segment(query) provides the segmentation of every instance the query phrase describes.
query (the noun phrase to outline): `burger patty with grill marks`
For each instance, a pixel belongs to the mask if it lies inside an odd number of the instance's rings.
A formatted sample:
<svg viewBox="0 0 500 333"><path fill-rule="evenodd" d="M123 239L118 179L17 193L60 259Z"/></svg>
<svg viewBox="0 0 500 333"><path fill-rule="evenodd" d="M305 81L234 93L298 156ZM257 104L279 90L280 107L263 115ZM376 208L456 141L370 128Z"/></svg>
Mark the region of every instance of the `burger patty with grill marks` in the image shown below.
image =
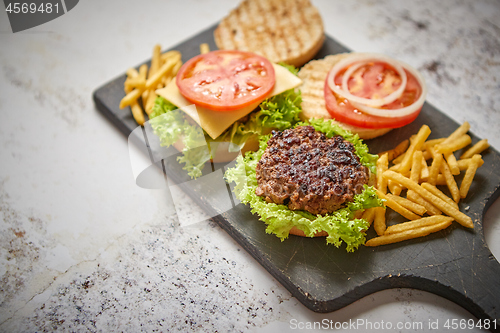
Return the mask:
<svg viewBox="0 0 500 333"><path fill-rule="evenodd" d="M268 142L268 146L257 165L256 170L258 185L255 193L259 196L263 196L267 202L287 205L290 210L304 210L314 214L322 215L333 212L341 207L346 202L352 201L355 194L362 193L363 185L368 183L369 177L368 169L361 164L353 145L339 136L328 138L322 133L318 132L311 126L299 126L299 127L282 131L274 131Z"/></svg>

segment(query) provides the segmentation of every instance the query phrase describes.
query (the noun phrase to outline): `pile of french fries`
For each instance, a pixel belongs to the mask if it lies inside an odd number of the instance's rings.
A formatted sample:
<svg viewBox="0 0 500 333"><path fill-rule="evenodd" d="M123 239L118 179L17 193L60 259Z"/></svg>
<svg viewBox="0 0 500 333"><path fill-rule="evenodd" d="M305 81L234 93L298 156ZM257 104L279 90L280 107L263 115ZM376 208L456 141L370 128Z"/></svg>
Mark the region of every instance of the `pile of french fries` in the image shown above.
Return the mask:
<svg viewBox="0 0 500 333"><path fill-rule="evenodd" d="M120 101L120 109L130 106L134 118L138 124L142 126L145 122L144 110L148 116L151 112L157 96L155 90L162 88L168 84L176 75L182 64L180 52L174 50L161 53L161 45L154 45L150 67L146 64L141 65L138 70L134 68L130 68L126 71L127 77L124 84L125 97Z"/></svg>
<svg viewBox="0 0 500 333"><path fill-rule="evenodd" d="M471 138L467 133L470 128L469 122L465 122L446 138L428 140L431 130L427 125L423 125L415 136L402 142L392 150L380 153L377 165L376 187L378 196L385 200L384 207L379 207L368 209L363 213L363 217L373 224L374 229L378 236L367 241L365 246L376 246L393 243L424 236L445 229L455 221L468 228L474 228L472 219L458 209L458 201L466 197L477 170L484 162L480 153L489 147L487 140L481 140L467 150L457 159L456 153L471 144ZM409 221L389 226L386 223L386 210L387 206L404 217ZM459 186L454 178L465 170L463 178ZM446 195L438 186L446 186L451 196Z"/></svg>

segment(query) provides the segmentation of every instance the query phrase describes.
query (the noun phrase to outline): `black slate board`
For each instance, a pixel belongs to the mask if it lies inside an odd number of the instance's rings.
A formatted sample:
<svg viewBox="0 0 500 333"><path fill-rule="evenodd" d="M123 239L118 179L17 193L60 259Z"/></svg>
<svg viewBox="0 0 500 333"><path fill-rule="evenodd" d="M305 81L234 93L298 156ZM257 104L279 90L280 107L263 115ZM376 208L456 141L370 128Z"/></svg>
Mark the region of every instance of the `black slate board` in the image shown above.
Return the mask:
<svg viewBox="0 0 500 333"><path fill-rule="evenodd" d="M192 199L202 207L243 247L301 302L310 309L317 312L330 312L341 308L367 295L384 289L402 287L414 288L434 293L457 303L469 311L479 319L497 319L497 328L500 323L500 266L489 250L484 239L482 221L485 212L489 206L500 194L500 154L491 147L483 154L484 165L479 169L468 196L459 204L462 211L468 207L467 213L474 221L474 231L455 223L446 230L422 238L376 248L362 247L354 253L347 253L343 247L339 248L325 244L324 238L313 239L291 236L282 243L276 236L265 234L265 224L252 215L248 207L241 204L217 216L217 197L228 193L213 193L200 182L195 186L184 186L189 178L172 157L162 162L162 166L168 177L184 189ZM432 130L431 139L448 135L460 125L426 102L417 120L402 128L394 130L379 138L367 141L372 153L393 148L396 144L417 132L421 125L428 124ZM137 126L128 108L121 110L117 107L123 95L123 85L125 78L124 74L97 89L93 95L96 107L127 137ZM200 43L208 42L211 49L216 49L213 38L214 26L172 48L181 51L184 61L198 54ZM324 45L317 55L318 59L330 54L350 51L327 35ZM207 165L204 172L208 173L222 166ZM471 134L474 143L480 139ZM394 214L389 220L399 218ZM370 232L369 237L375 236Z"/></svg>

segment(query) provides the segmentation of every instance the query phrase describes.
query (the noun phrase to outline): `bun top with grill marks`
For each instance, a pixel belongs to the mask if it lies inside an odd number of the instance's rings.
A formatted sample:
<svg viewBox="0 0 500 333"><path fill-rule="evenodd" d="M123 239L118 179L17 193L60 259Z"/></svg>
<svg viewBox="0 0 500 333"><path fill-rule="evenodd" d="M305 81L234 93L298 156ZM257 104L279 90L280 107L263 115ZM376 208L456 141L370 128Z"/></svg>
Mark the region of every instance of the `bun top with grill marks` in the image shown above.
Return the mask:
<svg viewBox="0 0 500 333"><path fill-rule="evenodd" d="M250 51L261 55L276 63L281 62L296 66L301 66L312 58L322 46L324 39L324 31L322 19L317 9L307 0L244 0L240 5L221 21L214 33L215 42L219 49Z"/></svg>

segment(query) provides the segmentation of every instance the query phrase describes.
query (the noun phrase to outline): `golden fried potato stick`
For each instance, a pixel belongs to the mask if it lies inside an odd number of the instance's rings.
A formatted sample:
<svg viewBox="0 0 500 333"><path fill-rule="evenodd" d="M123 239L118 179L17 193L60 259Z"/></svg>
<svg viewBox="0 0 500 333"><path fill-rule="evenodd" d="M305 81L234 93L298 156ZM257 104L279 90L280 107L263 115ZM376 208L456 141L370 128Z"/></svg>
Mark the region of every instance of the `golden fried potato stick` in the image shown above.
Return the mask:
<svg viewBox="0 0 500 333"><path fill-rule="evenodd" d="M160 82L162 77L172 70L178 61L180 61L180 56L176 57L173 57L167 60L165 64L161 66L159 70L153 74L153 76L149 78L148 79L146 83L146 89L156 88L157 86Z"/></svg>
<svg viewBox="0 0 500 333"><path fill-rule="evenodd" d="M144 79L138 76L133 78L128 78L125 82L125 90L129 90L128 91L132 90L136 88L141 90L145 88L146 83L146 79L144 77Z"/></svg>
<svg viewBox="0 0 500 333"><path fill-rule="evenodd" d="M461 184L460 189L460 195L461 199L466 197L475 175L481 159L481 155L477 154L475 154L472 158L472 160L467 169Z"/></svg>
<svg viewBox="0 0 500 333"><path fill-rule="evenodd" d="M458 210L458 205L453 199L449 197L440 190L434 185L425 182L421 184L422 187L428 191L454 207Z"/></svg>
<svg viewBox="0 0 500 333"><path fill-rule="evenodd" d="M420 182L420 178L422 166L422 157L423 159L422 151L418 150L414 152L412 160L412 163L410 175L410 179L418 183Z"/></svg>
<svg viewBox="0 0 500 333"><path fill-rule="evenodd" d="M120 106L119 104L120 109L122 109L133 104L133 103L137 101L137 99L141 96L142 92L142 90L140 89L135 89L130 92L120 101Z"/></svg>
<svg viewBox="0 0 500 333"><path fill-rule="evenodd" d="M467 169L472 161L472 158L468 158L466 159L459 159L457 162L458 165L460 170L462 171ZM480 159L478 166L479 167L480 167L484 164L484 160L482 159Z"/></svg>
<svg viewBox="0 0 500 333"><path fill-rule="evenodd" d="M200 54L205 54L211 51L210 50L208 43L207 45L207 43L203 43L201 44L200 45Z"/></svg>
<svg viewBox="0 0 500 333"><path fill-rule="evenodd" d="M427 209L423 206L408 199L400 196L396 196L392 194L385 194L388 198L393 200L399 204L403 207L406 208L411 211L418 215L422 215L426 213Z"/></svg>
<svg viewBox="0 0 500 333"><path fill-rule="evenodd" d="M413 154L416 150L421 150L424 143L432 131L430 129L427 125L423 125L419 130L416 136L411 142L409 147L405 154L405 156L398 171L403 174L410 170L412 162Z"/></svg>
<svg viewBox="0 0 500 333"><path fill-rule="evenodd" d="M460 156L460 159L465 159L473 157L475 154L479 154L490 146L487 139L483 139L478 142L470 148Z"/></svg>
<svg viewBox="0 0 500 333"><path fill-rule="evenodd" d="M448 143L444 142L440 144L435 146L434 148L436 152L444 154L451 153L465 147L471 143L471 138L469 135L465 134Z"/></svg>
<svg viewBox="0 0 500 333"><path fill-rule="evenodd" d="M447 139L445 138L439 138L437 139L433 139L427 140L424 144L422 148L422 151L428 150L428 149L433 147L437 144L441 143Z"/></svg>
<svg viewBox="0 0 500 333"><path fill-rule="evenodd" d="M455 155L452 153L448 153L444 155L444 157L446 161L447 162L451 172L454 175L459 175L460 173L460 169L458 166L458 164Z"/></svg>
<svg viewBox="0 0 500 333"><path fill-rule="evenodd" d="M161 65L165 63L167 60L172 58L175 59L179 59L181 58L181 54L179 51L175 50L171 50L161 54Z"/></svg>
<svg viewBox="0 0 500 333"><path fill-rule="evenodd" d="M390 192L395 195L398 196L400 195L402 191L402 187L398 184L397 183L390 180L386 182L388 183L387 184Z"/></svg>
<svg viewBox="0 0 500 333"><path fill-rule="evenodd" d="M409 221L390 226L387 228L385 234L392 234L405 231L407 230L414 229L437 224L445 222L452 222L453 218L448 216L440 215L435 215L428 217L424 217L418 220Z"/></svg>
<svg viewBox="0 0 500 333"><path fill-rule="evenodd" d="M448 221L440 223L415 229L411 229L407 230L397 233L388 234L373 238L369 240L365 243L365 246L371 246L369 247L384 245L403 241L420 237L426 236L430 234L444 229L451 225L452 221Z"/></svg>
<svg viewBox="0 0 500 333"><path fill-rule="evenodd" d="M161 65L161 46L157 43L153 48L151 63L148 74L148 79L152 77L159 69Z"/></svg>
<svg viewBox="0 0 500 333"><path fill-rule="evenodd" d="M382 177L383 172L387 170L388 168L388 153L384 153L383 155L379 157L376 164L377 174L377 189L381 191L383 193L387 193L387 180Z"/></svg>
<svg viewBox="0 0 500 333"><path fill-rule="evenodd" d="M423 198L418 194L412 190L408 190L407 195L407 199L408 199L426 208L426 210L427 214L432 215L440 215L443 213L428 201Z"/></svg>
<svg viewBox="0 0 500 333"><path fill-rule="evenodd" d="M440 170L445 179L446 184L452 196L453 200L457 203L458 203L460 199L460 195L459 190L453 175L452 174L448 164L444 161L443 161L440 166Z"/></svg>
<svg viewBox="0 0 500 333"><path fill-rule="evenodd" d="M369 222L370 226L374 220L375 210L374 208L369 208L364 211L362 215L362 219L364 219Z"/></svg>
<svg viewBox="0 0 500 333"><path fill-rule="evenodd" d="M131 108L132 114L134 118L138 125L143 126L145 122L145 119L142 108L140 106L136 100L135 102L131 104Z"/></svg>
<svg viewBox="0 0 500 333"><path fill-rule="evenodd" d="M401 205L395 201L388 195L376 190L376 192L380 199L384 199L385 200L384 205L392 209L401 215L410 220L415 220L420 218L421 217L417 215ZM385 171L388 172L393 172L391 171Z"/></svg>
<svg viewBox="0 0 500 333"><path fill-rule="evenodd" d="M383 207L375 207L374 210L374 220L373 225L374 223L374 228L377 234L380 235L384 234L384 233L386 229L386 221L385 217L386 209Z"/></svg>
<svg viewBox="0 0 500 333"><path fill-rule="evenodd" d="M379 157L386 153L388 154L388 161L391 161L399 156L404 153L407 149L409 145L409 140L407 139L401 142L393 149L384 152L378 153Z"/></svg>
<svg viewBox="0 0 500 333"><path fill-rule="evenodd" d="M406 177L400 174L389 170L385 171L383 175L388 179L395 181L405 187L414 191L425 199L432 203L439 209L446 214L454 218L458 222L462 225L469 228L473 228L474 226L471 218L459 210L453 205L449 204L426 189L417 183Z"/></svg>
<svg viewBox="0 0 500 333"><path fill-rule="evenodd" d="M427 182L433 185L435 185L437 181L437 179L440 169L440 167L443 162L443 155L435 151L434 148L430 148L431 152L433 155L433 160L431 165L429 169L429 174Z"/></svg>
<svg viewBox="0 0 500 333"><path fill-rule="evenodd" d="M422 154L421 171L420 180L428 180L429 174L429 168L427 164L426 160Z"/></svg>
<svg viewBox="0 0 500 333"><path fill-rule="evenodd" d="M458 138L466 134L470 129L470 124L466 121L461 125L451 134L442 142L442 144L446 144L450 143L454 141Z"/></svg>

